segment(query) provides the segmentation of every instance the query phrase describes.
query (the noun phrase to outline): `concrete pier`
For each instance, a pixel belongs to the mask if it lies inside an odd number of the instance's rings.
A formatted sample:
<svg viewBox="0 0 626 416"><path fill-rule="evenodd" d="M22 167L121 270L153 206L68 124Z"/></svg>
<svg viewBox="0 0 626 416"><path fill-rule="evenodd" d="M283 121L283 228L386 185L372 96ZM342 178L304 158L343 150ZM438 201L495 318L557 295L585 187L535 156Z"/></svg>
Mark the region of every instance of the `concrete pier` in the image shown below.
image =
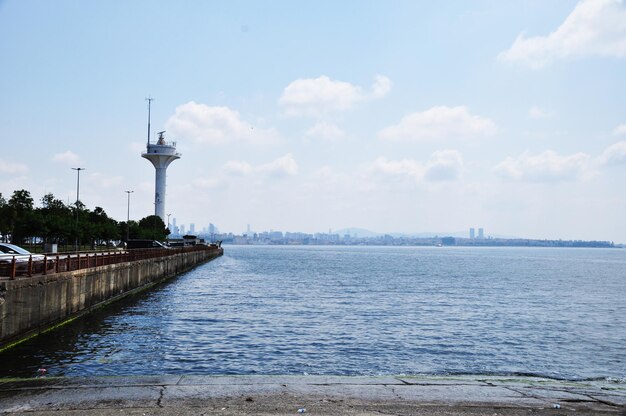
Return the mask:
<svg viewBox="0 0 626 416"><path fill-rule="evenodd" d="M14 280L0 279L0 350L59 324L75 318L96 308L180 274L223 254L223 249L207 247L165 255L161 257L119 263L53 274L21 278Z"/></svg>
<svg viewBox="0 0 626 416"><path fill-rule="evenodd" d="M298 414L327 415L558 415L625 415L626 384L603 381L571 382L540 378L472 376L452 377L412 377L398 376L364 377L310 376L208 376L172 375L168 376L81 378L46 378L22 380L0 380L0 413L22 415L233 415L291 415Z"/></svg>

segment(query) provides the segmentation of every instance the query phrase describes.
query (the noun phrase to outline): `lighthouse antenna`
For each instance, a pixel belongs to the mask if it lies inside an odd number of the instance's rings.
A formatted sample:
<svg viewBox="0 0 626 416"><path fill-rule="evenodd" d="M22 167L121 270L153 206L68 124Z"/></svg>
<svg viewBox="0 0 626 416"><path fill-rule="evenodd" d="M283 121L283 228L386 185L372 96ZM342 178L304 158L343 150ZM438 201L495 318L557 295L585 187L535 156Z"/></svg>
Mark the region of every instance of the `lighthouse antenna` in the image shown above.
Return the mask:
<svg viewBox="0 0 626 416"><path fill-rule="evenodd" d="M151 112L151 102L155 99L151 97L149 97L144 100L148 101L148 133L147 137L148 139L147 143L149 146L150 142L150 130Z"/></svg>

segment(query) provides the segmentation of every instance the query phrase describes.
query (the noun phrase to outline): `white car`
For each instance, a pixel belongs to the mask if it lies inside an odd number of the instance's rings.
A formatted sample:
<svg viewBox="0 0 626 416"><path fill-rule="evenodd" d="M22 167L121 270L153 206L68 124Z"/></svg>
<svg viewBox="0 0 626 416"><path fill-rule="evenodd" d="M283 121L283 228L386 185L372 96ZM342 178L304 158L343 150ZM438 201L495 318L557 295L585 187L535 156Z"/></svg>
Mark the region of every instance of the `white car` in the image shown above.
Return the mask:
<svg viewBox="0 0 626 416"><path fill-rule="evenodd" d="M16 274L23 274L28 272L28 263L32 255L33 266L32 273L39 273L43 271L43 261L46 256L39 254L33 254L26 250L16 245L5 243L0 243L0 270L2 275L10 274L10 267L14 257L16 262ZM49 259L48 266L54 261Z"/></svg>

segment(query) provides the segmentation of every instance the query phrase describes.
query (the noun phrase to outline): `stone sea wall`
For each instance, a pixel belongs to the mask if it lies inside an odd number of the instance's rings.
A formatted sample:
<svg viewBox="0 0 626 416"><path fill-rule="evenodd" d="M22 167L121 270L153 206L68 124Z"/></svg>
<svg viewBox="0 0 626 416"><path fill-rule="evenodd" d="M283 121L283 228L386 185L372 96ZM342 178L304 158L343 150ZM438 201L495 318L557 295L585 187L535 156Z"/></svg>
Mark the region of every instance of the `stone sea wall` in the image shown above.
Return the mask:
<svg viewBox="0 0 626 416"><path fill-rule="evenodd" d="M136 291L144 289L164 280L169 279L198 265L222 255L224 250L220 248L206 248L208 249L181 253L162 257L107 265L85 269L31 277L0 281L0 349L50 328Z"/></svg>

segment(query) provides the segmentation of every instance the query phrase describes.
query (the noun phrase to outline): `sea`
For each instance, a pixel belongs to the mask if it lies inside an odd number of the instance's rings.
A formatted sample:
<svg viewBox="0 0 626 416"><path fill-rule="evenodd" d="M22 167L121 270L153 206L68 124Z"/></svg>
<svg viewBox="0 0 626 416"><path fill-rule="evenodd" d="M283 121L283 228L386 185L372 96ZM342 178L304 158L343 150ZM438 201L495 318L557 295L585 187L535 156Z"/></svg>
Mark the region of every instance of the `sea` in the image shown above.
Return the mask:
<svg viewBox="0 0 626 416"><path fill-rule="evenodd" d="M626 249L544 248L316 246L225 246L224 256L200 266L150 290L124 299L0 354L0 377L34 377L44 372L49 376L96 376L174 374L221 375L457 375L466 374L538 376L570 380L606 379L626 383Z"/></svg>

